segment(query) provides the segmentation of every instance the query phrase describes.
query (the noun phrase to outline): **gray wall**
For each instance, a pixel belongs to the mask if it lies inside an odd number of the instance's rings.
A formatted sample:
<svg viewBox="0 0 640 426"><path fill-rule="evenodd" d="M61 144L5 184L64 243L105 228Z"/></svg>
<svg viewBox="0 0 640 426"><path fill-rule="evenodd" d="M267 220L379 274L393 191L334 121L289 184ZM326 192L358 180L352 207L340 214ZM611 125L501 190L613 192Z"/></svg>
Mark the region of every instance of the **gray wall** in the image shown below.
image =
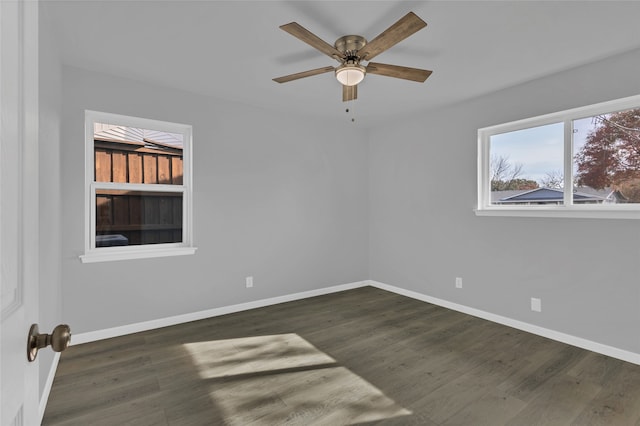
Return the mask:
<svg viewBox="0 0 640 426"><path fill-rule="evenodd" d="M640 93L640 51L635 51L525 84L440 110L423 112L405 120L391 122L373 129L369 140L370 240L370 279L620 348L640 353L640 287L638 283L640 259L640 225L634 220L475 217L473 210L476 200L476 164L478 128ZM530 297L542 298L542 314L530 311ZM463 289L455 289L454 278L463 277Z"/></svg>
<svg viewBox="0 0 640 426"><path fill-rule="evenodd" d="M50 333L56 325L60 323L62 315L61 286L60 228L61 218L60 153L61 66L51 29L44 18L40 20L39 33L39 148L39 215L40 243L39 258L40 262L39 275L39 323L41 332ZM40 389L41 395L53 361L54 353L50 350L39 351L37 360L40 371Z"/></svg>
<svg viewBox="0 0 640 426"><path fill-rule="evenodd" d="M640 52L636 51L497 92L461 104L388 121L365 131L346 123L327 123L309 118L284 116L264 110L72 68L63 68L63 112L61 150L62 218L61 244L64 317L79 333L367 279L371 279L634 352L640 352L640 288L637 284L640 229L636 221L476 217L473 212L476 195L476 144L477 128L639 93ZM199 251L193 256L88 264L81 264L78 258L83 249L83 109L93 109L194 125L195 178L195 238ZM543 313L532 313L529 308L530 297L542 298ZM244 289L244 276L255 276L254 289ZM464 277L464 289L454 289L455 276Z"/></svg>
<svg viewBox="0 0 640 426"><path fill-rule="evenodd" d="M73 68L63 67L63 112L61 149L62 195L62 267L64 318L77 333L102 329L362 280L368 275L367 140L351 123L327 123L309 118L285 117L265 110ZM102 111L193 125L194 179L194 239L198 250L195 255L163 258L82 264L78 258L84 247L84 109ZM245 276L254 276L254 289L245 289Z"/></svg>

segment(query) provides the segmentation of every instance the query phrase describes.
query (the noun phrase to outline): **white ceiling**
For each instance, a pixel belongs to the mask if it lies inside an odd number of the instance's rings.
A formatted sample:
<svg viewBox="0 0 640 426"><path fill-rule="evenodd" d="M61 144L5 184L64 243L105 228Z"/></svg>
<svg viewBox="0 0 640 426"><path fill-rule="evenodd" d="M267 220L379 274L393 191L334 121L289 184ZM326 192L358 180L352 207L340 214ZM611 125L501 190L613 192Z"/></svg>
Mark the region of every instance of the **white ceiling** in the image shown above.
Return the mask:
<svg viewBox="0 0 640 426"><path fill-rule="evenodd" d="M63 63L267 108L286 113L307 113L315 116L344 117L346 105L341 102L341 86L330 73L281 84L273 82L272 78L338 63L280 29L279 25L295 21L331 44L342 35L359 34L370 40L409 11L413 11L428 23L427 27L378 56L374 61L434 70L433 75L423 84L369 74L359 88L359 98L351 107L358 119L370 120L458 102L619 53L640 48L640 1L430 1L418 2L396 1L63 1L49 0L43 3L41 19L51 22L59 42ZM602 76L602 85L606 83L613 76Z"/></svg>

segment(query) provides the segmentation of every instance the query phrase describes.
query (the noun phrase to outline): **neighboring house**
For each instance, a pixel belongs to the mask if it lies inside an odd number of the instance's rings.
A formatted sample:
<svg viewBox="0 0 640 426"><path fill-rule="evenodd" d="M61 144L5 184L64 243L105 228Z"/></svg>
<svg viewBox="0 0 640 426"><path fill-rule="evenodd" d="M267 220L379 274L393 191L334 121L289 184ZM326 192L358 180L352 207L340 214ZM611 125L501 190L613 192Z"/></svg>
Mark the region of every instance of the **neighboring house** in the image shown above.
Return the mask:
<svg viewBox="0 0 640 426"><path fill-rule="evenodd" d="M564 195L562 190L550 188L538 188L530 190L493 191L491 194L492 204L499 205L558 205L562 204ZM619 191L610 189L597 190L589 187L580 187L574 190L573 197L574 203L579 204L605 204L624 203L628 201Z"/></svg>

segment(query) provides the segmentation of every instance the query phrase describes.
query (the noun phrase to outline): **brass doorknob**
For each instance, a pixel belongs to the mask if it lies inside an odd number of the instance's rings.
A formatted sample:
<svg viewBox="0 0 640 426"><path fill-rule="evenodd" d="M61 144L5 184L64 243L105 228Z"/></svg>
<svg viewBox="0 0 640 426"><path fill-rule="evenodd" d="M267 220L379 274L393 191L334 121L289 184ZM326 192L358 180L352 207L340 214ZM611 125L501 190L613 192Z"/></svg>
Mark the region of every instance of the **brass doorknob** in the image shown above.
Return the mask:
<svg viewBox="0 0 640 426"><path fill-rule="evenodd" d="M40 334L39 329L37 324L33 324L29 330L27 346L27 357L29 362L33 362L36 358L39 349L45 348L50 345L55 352L62 352L69 346L71 335L70 327L65 324L61 324L55 327L52 334Z"/></svg>

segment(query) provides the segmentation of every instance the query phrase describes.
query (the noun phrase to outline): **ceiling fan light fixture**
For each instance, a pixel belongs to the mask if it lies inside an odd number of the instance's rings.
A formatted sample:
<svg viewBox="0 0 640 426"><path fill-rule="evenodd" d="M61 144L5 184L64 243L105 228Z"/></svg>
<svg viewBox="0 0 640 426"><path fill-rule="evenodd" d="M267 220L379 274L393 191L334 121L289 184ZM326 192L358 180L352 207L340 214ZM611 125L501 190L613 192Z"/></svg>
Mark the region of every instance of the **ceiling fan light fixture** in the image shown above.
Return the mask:
<svg viewBox="0 0 640 426"><path fill-rule="evenodd" d="M340 66L336 69L335 74L337 79L342 85L347 86L354 86L360 83L364 78L366 71L365 67L360 65L352 64L345 64Z"/></svg>
<svg viewBox="0 0 640 426"><path fill-rule="evenodd" d="M323 40L296 22L291 22L279 27L286 32L331 58L341 63L337 68L328 66L288 75L272 79L278 83L283 83L334 71L336 78L342 86L342 102L356 100L358 84L363 81L366 74L373 74L418 82L424 82L432 72L428 70L371 62L373 58L425 27L427 24L413 12L409 12L377 36L369 43L365 38L359 35L346 35L337 39L333 46ZM366 67L359 64L362 60L366 63Z"/></svg>

